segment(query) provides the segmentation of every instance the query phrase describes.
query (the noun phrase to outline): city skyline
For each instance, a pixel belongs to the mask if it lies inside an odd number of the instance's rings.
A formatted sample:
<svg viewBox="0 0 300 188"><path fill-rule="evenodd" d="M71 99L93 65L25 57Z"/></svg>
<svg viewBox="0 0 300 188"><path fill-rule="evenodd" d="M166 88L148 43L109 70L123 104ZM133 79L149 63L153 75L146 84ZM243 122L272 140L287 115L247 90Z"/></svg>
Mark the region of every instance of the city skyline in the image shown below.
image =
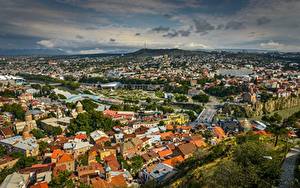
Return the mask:
<svg viewBox="0 0 300 188"><path fill-rule="evenodd" d="M300 39L297 35L300 31L299 15L300 1L294 0L243 0L239 1L229 0L218 1L214 0L163 1L151 0L146 1L130 0L121 1L113 0L102 0L98 1L92 0L59 0L49 1L45 0L39 1L30 0L21 2L13 0L9 1L2 0L0 8L0 49L7 51L14 50L28 50L26 51L42 50L46 52L57 51L64 54L80 54L122 52L128 52L143 48L146 44L148 48L177 48L189 50L210 49L252 49L286 51L296 52L300 51Z"/></svg>

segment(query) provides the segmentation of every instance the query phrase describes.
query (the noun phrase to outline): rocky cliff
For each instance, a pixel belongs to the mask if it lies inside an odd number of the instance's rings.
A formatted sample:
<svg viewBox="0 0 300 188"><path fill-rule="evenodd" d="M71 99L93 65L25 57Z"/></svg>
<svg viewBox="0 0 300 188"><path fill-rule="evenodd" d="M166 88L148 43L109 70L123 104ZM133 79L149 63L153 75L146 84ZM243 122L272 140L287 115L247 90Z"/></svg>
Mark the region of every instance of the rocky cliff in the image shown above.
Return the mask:
<svg viewBox="0 0 300 188"><path fill-rule="evenodd" d="M298 106L300 106L300 97L289 97L287 98L280 98L272 99L266 102L258 102L252 105L243 105L243 106L248 117L256 116L260 116L264 114L265 113L270 113L274 111L286 109Z"/></svg>

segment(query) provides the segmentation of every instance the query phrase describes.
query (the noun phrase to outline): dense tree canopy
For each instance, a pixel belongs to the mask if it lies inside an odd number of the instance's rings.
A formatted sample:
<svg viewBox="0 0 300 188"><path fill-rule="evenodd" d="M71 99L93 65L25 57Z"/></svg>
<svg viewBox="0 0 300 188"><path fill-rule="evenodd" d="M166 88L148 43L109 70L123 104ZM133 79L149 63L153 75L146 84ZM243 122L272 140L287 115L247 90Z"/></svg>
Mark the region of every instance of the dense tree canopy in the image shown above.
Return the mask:
<svg viewBox="0 0 300 188"><path fill-rule="evenodd" d="M80 102L82 103L84 110L87 110L85 111L90 112L94 110L94 109L98 107L98 105L91 100L89 99L85 99Z"/></svg>
<svg viewBox="0 0 300 188"><path fill-rule="evenodd" d="M198 94L200 95L196 95L191 98L196 101L201 103L205 103L209 102L209 96L205 94Z"/></svg>
<svg viewBox="0 0 300 188"><path fill-rule="evenodd" d="M281 171L280 167L281 161L275 158L269 159L265 156L272 156L272 152L263 144L255 141L256 142L247 142L240 145L234 151L232 160L225 160L222 164L218 166L213 175L208 179L207 184L213 187L271 187L277 184Z"/></svg>
<svg viewBox="0 0 300 188"><path fill-rule="evenodd" d="M45 136L45 135L42 130L38 129L33 129L31 132L35 138L40 139L40 138L44 138Z"/></svg>
<svg viewBox="0 0 300 188"><path fill-rule="evenodd" d="M20 104L14 103L12 104L4 104L2 108L1 106L2 110L2 111L7 112L9 112L13 114L15 118L22 120L24 120L25 114L25 112Z"/></svg>
<svg viewBox="0 0 300 188"><path fill-rule="evenodd" d="M113 130L112 129L113 127L121 124L117 121L114 121L110 118L109 117L105 117L101 112L93 111L89 111L91 112L87 112L79 114L76 119L72 120L70 125L68 128L70 134L73 135L77 132L80 131L85 131L88 133L98 129L105 131Z"/></svg>
<svg viewBox="0 0 300 188"><path fill-rule="evenodd" d="M70 177L72 173L73 172L66 171L62 171L64 172L59 172L59 175L57 177L53 177L50 183L49 184L50 187L57 188L74 188L75 186L74 182L70 178Z"/></svg>
<svg viewBox="0 0 300 188"><path fill-rule="evenodd" d="M230 87L222 86L216 86L214 87L213 87L206 89L206 92L211 95L219 97L224 97L232 95L237 95L241 92L241 88L236 86L228 86Z"/></svg>

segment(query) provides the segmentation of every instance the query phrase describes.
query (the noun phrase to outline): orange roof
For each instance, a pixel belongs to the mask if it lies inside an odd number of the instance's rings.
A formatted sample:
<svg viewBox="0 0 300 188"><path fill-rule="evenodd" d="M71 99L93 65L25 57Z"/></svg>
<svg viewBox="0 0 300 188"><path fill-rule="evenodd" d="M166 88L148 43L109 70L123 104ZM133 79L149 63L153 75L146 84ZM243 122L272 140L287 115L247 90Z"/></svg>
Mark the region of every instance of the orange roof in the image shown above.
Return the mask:
<svg viewBox="0 0 300 188"><path fill-rule="evenodd" d="M206 143L202 140L193 140L190 142L194 144L198 147L205 147L206 145Z"/></svg>
<svg viewBox="0 0 300 188"><path fill-rule="evenodd" d="M114 171L118 170L120 167L120 165L115 155L112 154L104 158L104 161L106 161L108 166Z"/></svg>
<svg viewBox="0 0 300 188"><path fill-rule="evenodd" d="M224 130L220 127L213 127L213 131L217 138L225 138L226 136Z"/></svg>
<svg viewBox="0 0 300 188"><path fill-rule="evenodd" d="M30 188L48 188L48 183L46 182L39 182L41 183L37 183L34 185L30 186Z"/></svg>
<svg viewBox="0 0 300 188"><path fill-rule="evenodd" d="M160 133L161 139L164 139L162 140L169 138L171 138L174 134L171 132L163 132L165 133Z"/></svg>
<svg viewBox="0 0 300 188"><path fill-rule="evenodd" d="M262 135L267 136L271 136L271 134L266 132L265 130L260 130L258 131L254 131L254 134Z"/></svg>
<svg viewBox="0 0 300 188"><path fill-rule="evenodd" d="M52 166L53 163L48 163L46 164L34 164L30 167L35 168L42 168Z"/></svg>
<svg viewBox="0 0 300 188"><path fill-rule="evenodd" d="M93 188L116 188L127 187L127 183L123 175L121 174L110 178L110 181L107 181L99 177L93 178L91 179L91 183Z"/></svg>
<svg viewBox="0 0 300 188"><path fill-rule="evenodd" d="M172 154L173 153L172 150L168 149L158 152L159 156L161 157L165 157Z"/></svg>
<svg viewBox="0 0 300 188"><path fill-rule="evenodd" d="M74 162L74 159L72 155L70 154L65 154L67 153L63 154L58 160L57 163L63 163L70 162Z"/></svg>
<svg viewBox="0 0 300 188"><path fill-rule="evenodd" d="M169 130L173 130L174 128L171 124L167 124L169 125L166 125L166 129Z"/></svg>
<svg viewBox="0 0 300 188"><path fill-rule="evenodd" d="M75 137L75 138L83 140L83 139L87 139L87 135L85 134L79 133L81 134L77 134Z"/></svg>
<svg viewBox="0 0 300 188"><path fill-rule="evenodd" d="M174 157L163 161L163 163L174 167L175 166L180 163L184 161L184 158L180 155L175 157Z"/></svg>
<svg viewBox="0 0 300 188"><path fill-rule="evenodd" d="M111 178L111 182L110 182L113 188L114 187L127 187L127 184L125 179L123 175L121 174L116 176L115 176Z"/></svg>
<svg viewBox="0 0 300 188"><path fill-rule="evenodd" d="M193 128L190 126L177 126L178 129L187 130L189 130Z"/></svg>
<svg viewBox="0 0 300 188"><path fill-rule="evenodd" d="M64 151L60 149L56 149L52 152L51 157L52 159L56 159L60 156L64 154Z"/></svg>
<svg viewBox="0 0 300 188"><path fill-rule="evenodd" d="M95 177L97 178L93 178L91 179L91 183L93 188L108 188L110 187L108 183L108 182L103 179L99 178L101 177Z"/></svg>
<svg viewBox="0 0 300 188"><path fill-rule="evenodd" d="M98 144L104 143L110 141L110 139L106 137L102 137L97 140L96 141L97 145Z"/></svg>
<svg viewBox="0 0 300 188"><path fill-rule="evenodd" d="M90 157L96 157L98 155L98 151L96 150L90 150L88 154Z"/></svg>

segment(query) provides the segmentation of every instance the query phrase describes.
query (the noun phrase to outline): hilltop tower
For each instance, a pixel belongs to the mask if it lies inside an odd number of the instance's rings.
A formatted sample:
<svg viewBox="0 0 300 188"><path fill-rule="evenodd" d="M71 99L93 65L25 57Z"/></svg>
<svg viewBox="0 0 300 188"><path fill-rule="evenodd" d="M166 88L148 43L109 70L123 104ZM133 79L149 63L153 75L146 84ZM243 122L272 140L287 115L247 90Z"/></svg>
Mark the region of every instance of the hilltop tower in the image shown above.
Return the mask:
<svg viewBox="0 0 300 188"><path fill-rule="evenodd" d="M83 106L80 101L78 101L76 107L77 114L78 113L82 113L83 111Z"/></svg>

